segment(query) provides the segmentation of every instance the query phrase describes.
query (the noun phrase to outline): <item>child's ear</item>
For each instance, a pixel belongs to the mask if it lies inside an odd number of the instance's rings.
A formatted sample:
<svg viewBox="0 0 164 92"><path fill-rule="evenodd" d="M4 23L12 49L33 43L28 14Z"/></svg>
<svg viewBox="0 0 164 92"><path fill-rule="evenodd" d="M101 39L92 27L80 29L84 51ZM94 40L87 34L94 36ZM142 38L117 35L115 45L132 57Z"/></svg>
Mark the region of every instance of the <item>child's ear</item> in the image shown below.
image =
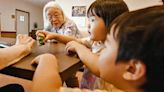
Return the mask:
<svg viewBox="0 0 164 92"><path fill-rule="evenodd" d="M142 76L143 78L146 72L146 67L145 66L141 61L137 60L131 60L127 63L126 68L126 70L123 74L123 78L126 80L138 80L142 78Z"/></svg>

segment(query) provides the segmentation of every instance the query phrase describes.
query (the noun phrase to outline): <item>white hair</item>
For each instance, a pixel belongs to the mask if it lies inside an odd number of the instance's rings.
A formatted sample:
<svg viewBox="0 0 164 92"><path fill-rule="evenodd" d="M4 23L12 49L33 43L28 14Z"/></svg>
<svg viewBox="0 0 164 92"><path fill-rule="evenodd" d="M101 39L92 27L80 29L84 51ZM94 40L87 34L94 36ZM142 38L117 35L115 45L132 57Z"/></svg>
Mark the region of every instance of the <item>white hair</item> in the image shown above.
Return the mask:
<svg viewBox="0 0 164 92"><path fill-rule="evenodd" d="M43 11L43 17L44 25L44 29L45 29L50 26L52 26L49 20L48 21L48 17L47 14L46 14L48 9L51 8L57 8L58 9L63 13L64 21L67 21L68 18L67 17L63 11L63 10L59 4L55 1L51 1L49 2L44 6Z"/></svg>

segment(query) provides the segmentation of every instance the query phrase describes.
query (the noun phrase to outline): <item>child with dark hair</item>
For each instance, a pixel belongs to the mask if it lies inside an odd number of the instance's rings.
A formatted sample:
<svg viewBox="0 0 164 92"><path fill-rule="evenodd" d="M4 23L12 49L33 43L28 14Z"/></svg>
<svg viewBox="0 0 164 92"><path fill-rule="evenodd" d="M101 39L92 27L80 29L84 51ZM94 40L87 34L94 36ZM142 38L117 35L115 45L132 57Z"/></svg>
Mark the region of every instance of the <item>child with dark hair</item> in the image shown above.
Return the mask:
<svg viewBox="0 0 164 92"><path fill-rule="evenodd" d="M116 86L117 87L128 92L153 92L162 91L164 87L163 82L164 84L164 78L163 80L164 74L164 51L163 53L164 47L164 38L163 40L164 32L164 15L163 17L164 12L164 8L162 5L161 7L157 7L149 8L125 14L116 19L111 27L106 41L106 47L102 53L101 53L99 65L100 73L101 73L100 77Z"/></svg>
<svg viewBox="0 0 164 92"><path fill-rule="evenodd" d="M128 9L125 3L121 0L97 0L96 2L92 3L88 9L87 14L87 16L90 20L90 25L92 25L95 20L96 23L96 17L102 19L106 28L108 28L113 20L120 15L125 12L129 10ZM89 66L86 65L87 67L84 71L80 86L80 88L86 88L94 90L92 89L105 89L112 90L116 89L111 84L107 83L103 80L99 78L94 75L95 73L98 77L97 73L94 72L93 69L89 70L91 65ZM97 46L97 48L95 44L97 44L100 46L102 45L100 44L101 42L103 46L104 44L104 39L106 36L106 32L104 36L99 36L103 33L97 32L101 30L103 31L102 29L98 29L100 30L94 31L90 30L91 36L94 42L92 49L92 53L97 53L97 54L105 47L101 48L101 49ZM103 37L102 41L101 39L100 41L100 37ZM96 61L92 61L92 63L96 63ZM107 31L105 28L105 32ZM73 48L77 48L79 47L75 47ZM90 26L92 27L91 29L94 27ZM99 24L98 26L100 26ZM68 44L67 46L69 46ZM101 50L98 50L99 49ZM98 51L95 51L96 50Z"/></svg>

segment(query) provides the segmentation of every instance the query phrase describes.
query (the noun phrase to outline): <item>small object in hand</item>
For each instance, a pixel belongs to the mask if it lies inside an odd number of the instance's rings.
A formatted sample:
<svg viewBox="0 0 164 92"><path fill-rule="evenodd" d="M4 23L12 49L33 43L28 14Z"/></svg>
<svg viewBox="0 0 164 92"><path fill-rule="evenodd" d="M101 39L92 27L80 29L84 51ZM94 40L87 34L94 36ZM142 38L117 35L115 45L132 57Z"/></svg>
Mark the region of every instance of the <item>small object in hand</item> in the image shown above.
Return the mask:
<svg viewBox="0 0 164 92"><path fill-rule="evenodd" d="M44 43L45 35L42 33L40 33L38 37L38 39L40 46L46 44Z"/></svg>

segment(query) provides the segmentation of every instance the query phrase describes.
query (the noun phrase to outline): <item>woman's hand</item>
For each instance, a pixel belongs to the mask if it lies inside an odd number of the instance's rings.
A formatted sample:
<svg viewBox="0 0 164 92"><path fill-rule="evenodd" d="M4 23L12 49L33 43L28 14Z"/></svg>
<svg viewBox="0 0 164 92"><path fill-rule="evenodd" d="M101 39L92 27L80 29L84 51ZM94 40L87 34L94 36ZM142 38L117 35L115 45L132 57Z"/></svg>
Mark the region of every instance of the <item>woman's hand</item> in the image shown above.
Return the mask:
<svg viewBox="0 0 164 92"><path fill-rule="evenodd" d="M39 36L39 34L44 34L45 36L44 42L46 42L48 40L55 39L57 34L55 33L45 31L41 30L39 30L36 32L36 36Z"/></svg>

